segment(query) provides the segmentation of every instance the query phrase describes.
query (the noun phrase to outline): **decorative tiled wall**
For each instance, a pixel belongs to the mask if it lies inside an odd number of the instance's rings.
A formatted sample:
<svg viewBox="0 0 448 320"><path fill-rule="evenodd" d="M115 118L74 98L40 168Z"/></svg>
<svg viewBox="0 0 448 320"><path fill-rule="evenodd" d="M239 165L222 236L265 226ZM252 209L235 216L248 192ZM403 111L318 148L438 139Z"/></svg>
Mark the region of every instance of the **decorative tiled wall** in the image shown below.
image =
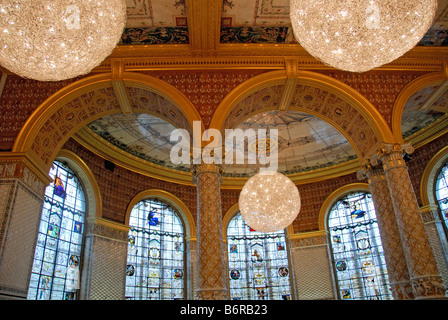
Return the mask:
<svg viewBox="0 0 448 320"><path fill-rule="evenodd" d="M81 285L81 299L94 300L122 300L125 296L125 281L127 254L128 232L122 228L115 228L107 224L102 223L97 220L89 220L87 227L87 233L85 241L84 256Z"/></svg>
<svg viewBox="0 0 448 320"><path fill-rule="evenodd" d="M0 298L26 298L30 273L32 265L40 217L43 204L43 200L20 181L17 179L0 180L0 204L1 211L0 247Z"/></svg>
<svg viewBox="0 0 448 320"><path fill-rule="evenodd" d="M301 300L335 299L333 278L332 277L331 264L328 251L327 238L325 234L319 234L319 235L301 239L290 240L291 253L293 270L294 270L295 298Z"/></svg>

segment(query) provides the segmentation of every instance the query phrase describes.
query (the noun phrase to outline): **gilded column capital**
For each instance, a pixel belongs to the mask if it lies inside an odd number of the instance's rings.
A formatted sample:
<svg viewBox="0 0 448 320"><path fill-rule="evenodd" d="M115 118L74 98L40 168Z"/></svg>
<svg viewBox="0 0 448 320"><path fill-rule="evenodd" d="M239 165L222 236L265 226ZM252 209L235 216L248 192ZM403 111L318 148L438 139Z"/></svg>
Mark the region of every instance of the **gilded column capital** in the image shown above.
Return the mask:
<svg viewBox="0 0 448 320"><path fill-rule="evenodd" d="M409 143L399 144L397 143L393 144L387 143L383 143L381 148L375 154L371 156L368 160L373 166L377 166L382 164L385 171L397 167L406 167L405 160L403 157L405 155L410 155L415 151L414 147Z"/></svg>
<svg viewBox="0 0 448 320"><path fill-rule="evenodd" d="M218 175L220 183L222 183L222 176L221 178L223 171L222 167L220 164L212 163L208 164L203 162L199 164L193 164L191 171L193 175L193 183L197 185L197 180L200 175L205 173L209 173Z"/></svg>

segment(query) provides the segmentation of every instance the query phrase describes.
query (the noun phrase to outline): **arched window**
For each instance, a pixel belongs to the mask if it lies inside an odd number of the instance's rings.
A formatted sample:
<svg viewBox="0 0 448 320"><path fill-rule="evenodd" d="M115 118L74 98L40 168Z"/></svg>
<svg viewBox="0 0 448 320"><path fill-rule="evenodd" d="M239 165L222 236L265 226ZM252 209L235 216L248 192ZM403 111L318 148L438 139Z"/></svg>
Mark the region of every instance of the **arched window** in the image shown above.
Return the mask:
<svg viewBox="0 0 448 320"><path fill-rule="evenodd" d="M171 206L162 201L155 199L147 199L137 203L131 211L129 223L130 228L128 240L128 251L126 281L126 299L139 300L175 300L184 298L185 269L184 264L184 227L178 215Z"/></svg>
<svg viewBox="0 0 448 320"><path fill-rule="evenodd" d="M68 300L77 299L79 286L86 204L84 190L75 173L67 166L61 162L55 160L50 171L50 175L54 180L46 189L44 203L38 235L28 293L28 299L47 300Z"/></svg>
<svg viewBox="0 0 448 320"><path fill-rule="evenodd" d="M442 217L445 223L445 225L448 229L448 162L446 162L442 168L437 178L435 188L436 197L442 214Z"/></svg>
<svg viewBox="0 0 448 320"><path fill-rule="evenodd" d="M354 192L340 198L332 208L328 218L328 226L330 233L334 267L341 299L392 299L384 255L373 202L370 193L360 192Z"/></svg>
<svg viewBox="0 0 448 320"><path fill-rule="evenodd" d="M229 268L230 298L236 300L289 300L291 297L291 287L289 273L288 253L286 245L285 232L281 231L269 233L263 233L252 230L244 221L241 214L239 213L231 219L227 229L228 256Z"/></svg>

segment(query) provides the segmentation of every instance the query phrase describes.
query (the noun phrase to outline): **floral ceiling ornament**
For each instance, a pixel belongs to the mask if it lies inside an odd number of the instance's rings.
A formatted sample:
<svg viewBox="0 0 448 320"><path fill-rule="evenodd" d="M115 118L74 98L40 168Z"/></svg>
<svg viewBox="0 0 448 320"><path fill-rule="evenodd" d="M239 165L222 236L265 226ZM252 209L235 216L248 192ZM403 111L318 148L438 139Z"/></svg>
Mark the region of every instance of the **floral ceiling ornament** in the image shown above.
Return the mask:
<svg viewBox="0 0 448 320"><path fill-rule="evenodd" d="M239 197L239 208L242 216L248 226L257 231L262 232L275 232L287 228L295 219L300 211L301 201L298 189L292 181L287 177L279 172L267 171L262 171L249 179L244 185Z"/></svg>
<svg viewBox="0 0 448 320"><path fill-rule="evenodd" d="M12 72L23 77L43 81L58 81L73 78L77 76L87 74L107 58L116 46L123 32L126 20L126 5L125 0L6 0L0 2L0 64Z"/></svg>
<svg viewBox="0 0 448 320"><path fill-rule="evenodd" d="M398 58L410 50L421 40L432 24L437 8L437 0L347 0L343 1L325 0L290 0L290 16L294 34L297 40L305 50L324 63L338 69L354 72L364 72L391 62Z"/></svg>

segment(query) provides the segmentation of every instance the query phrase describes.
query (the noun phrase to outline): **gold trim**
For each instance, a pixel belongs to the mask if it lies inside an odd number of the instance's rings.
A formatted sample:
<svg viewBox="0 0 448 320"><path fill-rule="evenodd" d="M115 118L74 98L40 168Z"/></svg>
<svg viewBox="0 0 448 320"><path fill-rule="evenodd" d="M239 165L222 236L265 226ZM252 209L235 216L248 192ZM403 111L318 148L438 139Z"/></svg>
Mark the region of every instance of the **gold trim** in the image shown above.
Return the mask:
<svg viewBox="0 0 448 320"><path fill-rule="evenodd" d="M313 57L298 44L219 44L219 34L216 34L216 26L202 11L194 14L195 21L201 20L200 30L192 30L194 34L190 44L184 45L122 45L116 47L110 57L92 72L111 72L111 59L124 61L125 71L174 70L237 69L285 69L285 58L297 59L297 68L304 70L337 70L324 64ZM448 47L423 47L417 46L401 57L390 63L373 69L383 71L420 71L435 72L439 71L448 55ZM215 8L207 5L208 14L215 16ZM201 0L194 0L195 4ZM193 20L189 18L189 23ZM210 26L206 25L210 22Z"/></svg>
<svg viewBox="0 0 448 320"><path fill-rule="evenodd" d="M51 117L61 106L84 93L91 90L104 88L113 86L111 83L113 75L111 74L102 74L82 79L65 87L54 94L38 107L28 119L19 133L12 150L14 152L19 152L34 153L31 149L33 143L38 136L40 130ZM185 95L176 88L169 84L161 80L151 76L140 74L124 72L123 77L124 84L152 91L164 97L173 103L184 115L189 122L197 121L201 121L202 128L204 127L199 114L197 110L191 102L187 99ZM58 152L67 139L84 126L95 119L89 118L78 124L71 130L66 133L65 137L53 151L53 158L55 158ZM49 171L49 163L47 168L42 164L43 173ZM38 159L36 159L38 164L42 162ZM115 113L111 111L109 114Z"/></svg>
<svg viewBox="0 0 448 320"><path fill-rule="evenodd" d="M430 159L425 168L422 174L420 182L420 194L422 205L422 207L431 206L438 206L435 196L434 191L434 184L437 177L438 172L441 167L448 159L448 146L446 146L440 150Z"/></svg>
<svg viewBox="0 0 448 320"><path fill-rule="evenodd" d="M321 207L319 212L318 221L319 231L327 231L327 217L333 205L343 196L352 192L360 191L371 192L367 183L353 183L341 187L334 191L326 198Z"/></svg>
<svg viewBox="0 0 448 320"><path fill-rule="evenodd" d="M166 191L157 189L150 189L141 192L138 194L130 201L126 210L125 219L125 225L129 227L129 221L132 210L136 204L142 200L150 198L158 198L163 200L167 202L176 209L178 213L182 219L186 230L186 236L187 240L197 241L195 221L193 216L188 208L179 198L172 194Z"/></svg>
<svg viewBox="0 0 448 320"><path fill-rule="evenodd" d="M434 140L448 132L448 114L446 114L441 117L432 123L428 126L423 128L411 135L404 139L404 142L411 143L414 148L418 148Z"/></svg>

